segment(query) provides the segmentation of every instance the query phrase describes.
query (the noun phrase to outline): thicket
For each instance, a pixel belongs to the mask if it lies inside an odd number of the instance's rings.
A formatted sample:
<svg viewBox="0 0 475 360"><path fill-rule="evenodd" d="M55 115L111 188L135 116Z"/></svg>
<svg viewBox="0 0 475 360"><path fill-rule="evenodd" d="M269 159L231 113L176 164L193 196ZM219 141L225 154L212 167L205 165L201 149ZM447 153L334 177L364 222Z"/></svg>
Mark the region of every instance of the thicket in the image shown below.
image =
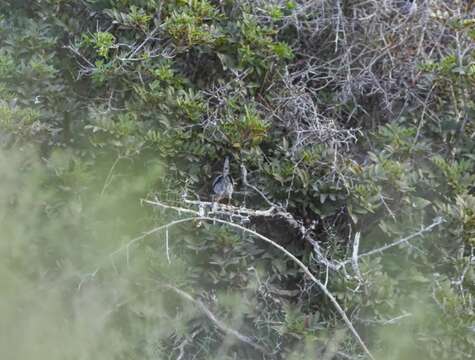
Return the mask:
<svg viewBox="0 0 475 360"><path fill-rule="evenodd" d="M57 307L59 316L44 336L69 344L69 348L53 353L52 357L178 359L308 359L353 359L373 356L377 359L472 359L475 347L474 277L475 215L475 93L475 15L473 1L418 0L408 12L409 1L337 0L308 1L114 0L9 0L0 3L0 172L1 232L5 295L0 304L0 314L8 312L2 349L26 330L35 335ZM236 188L230 205L210 203L210 184L222 167L228 155ZM8 347L8 358L24 358L26 349ZM18 287L37 289L23 292L18 302Z"/></svg>

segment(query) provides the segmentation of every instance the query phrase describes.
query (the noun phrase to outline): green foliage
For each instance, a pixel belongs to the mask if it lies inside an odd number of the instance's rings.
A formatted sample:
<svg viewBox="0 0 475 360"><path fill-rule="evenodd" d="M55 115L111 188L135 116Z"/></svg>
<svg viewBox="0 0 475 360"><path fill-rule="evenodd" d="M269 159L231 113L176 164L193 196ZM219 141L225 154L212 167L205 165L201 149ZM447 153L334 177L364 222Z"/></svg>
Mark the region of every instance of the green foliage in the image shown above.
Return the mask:
<svg viewBox="0 0 475 360"><path fill-rule="evenodd" d="M237 149L245 148L251 146L257 146L265 139L269 124L260 118L259 114L254 110L244 106L244 114L235 120L232 120L224 124L223 131L231 146Z"/></svg>
<svg viewBox="0 0 475 360"><path fill-rule="evenodd" d="M102 57L107 58L109 57L109 52L113 47L116 39L111 33L107 32L97 32L95 33L84 37L83 42L83 46L92 46L97 50L97 54Z"/></svg>
<svg viewBox="0 0 475 360"><path fill-rule="evenodd" d="M211 22L219 20L217 10L207 1L192 0L189 3L185 2L179 6L179 10L173 10L165 23L166 30L171 37L179 47L185 49L200 45L214 45L215 41L219 38L219 33Z"/></svg>
<svg viewBox="0 0 475 360"><path fill-rule="evenodd" d="M344 261L351 256L355 233L361 234L360 255L413 233L440 215L445 221L432 230L388 250L358 259L358 269L348 265L336 272L325 266L297 230L281 218L256 217L241 224L270 237L301 259L335 295L377 358L400 359L462 359L474 356L473 255L475 243L474 71L474 22L471 16L454 13L443 29L437 49L413 59L418 68L417 78L397 77L409 59L395 33L408 28L415 17L395 25L386 18L391 31L383 34L383 51L366 31L373 26L350 27L351 14L359 14L369 4L346 4L337 16L306 1L103 0L95 1L51 0L43 1L8 1L0 5L0 224L1 286L0 315L9 331L0 337L6 358L136 358L259 359L267 357L250 346L224 334L199 307L165 285L173 285L207 306L216 318L273 352L272 358L292 359L360 357L361 351L326 297L280 252L246 235L215 223L189 221L124 247L130 240L150 228L176 220L175 214L140 207L140 199L152 194L182 205L182 193L207 201L211 182L227 154L236 185L232 205L267 210L270 201L286 209L318 244L327 260ZM390 97L399 107L379 109L374 97ZM243 185L240 165L246 165L248 180L261 194ZM421 52L434 45L425 34L415 47ZM432 16L424 29L437 26ZM379 56L367 62L366 53Z"/></svg>

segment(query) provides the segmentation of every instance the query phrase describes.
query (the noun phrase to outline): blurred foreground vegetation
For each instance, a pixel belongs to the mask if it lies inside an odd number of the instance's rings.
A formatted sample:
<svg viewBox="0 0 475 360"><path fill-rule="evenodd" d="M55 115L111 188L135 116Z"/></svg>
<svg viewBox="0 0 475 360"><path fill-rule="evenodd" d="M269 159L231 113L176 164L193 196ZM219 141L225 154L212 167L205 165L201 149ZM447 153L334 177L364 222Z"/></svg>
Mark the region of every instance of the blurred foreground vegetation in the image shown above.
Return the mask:
<svg viewBox="0 0 475 360"><path fill-rule="evenodd" d="M225 156L231 157L231 174L236 182L232 206L264 211L272 204L291 214L299 229L278 217L254 217L245 222L221 218L272 239L300 259L335 297L376 359L472 359L475 347L475 140L475 18L473 1L419 1L415 14L406 14L398 1L170 0L8 0L0 3L0 295L0 358L7 359L362 359L367 357L328 297L282 252L248 233L219 223L195 220L184 213L154 209L140 201L153 198L177 207L191 209L190 201L207 201L212 178L219 173ZM411 238L387 249L383 247L406 237ZM247 183L243 180L241 165L247 169ZM381 250L353 259L374 249Z"/></svg>

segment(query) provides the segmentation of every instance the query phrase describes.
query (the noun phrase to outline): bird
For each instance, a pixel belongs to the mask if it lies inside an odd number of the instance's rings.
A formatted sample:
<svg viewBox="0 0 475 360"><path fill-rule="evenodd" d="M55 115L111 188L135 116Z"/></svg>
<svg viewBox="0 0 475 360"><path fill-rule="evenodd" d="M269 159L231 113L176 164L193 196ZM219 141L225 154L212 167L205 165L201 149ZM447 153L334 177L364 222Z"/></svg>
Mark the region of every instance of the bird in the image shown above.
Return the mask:
<svg viewBox="0 0 475 360"><path fill-rule="evenodd" d="M404 0L406 1L401 1L399 2L400 10L399 10L401 14L407 16L411 16L415 14L417 10L417 4L416 0Z"/></svg>
<svg viewBox="0 0 475 360"><path fill-rule="evenodd" d="M229 203L231 200L234 188L234 183L232 178L229 174L229 158L230 157L226 156L224 162L222 173L217 176L214 180L212 184L212 198L213 202L219 202L227 197Z"/></svg>

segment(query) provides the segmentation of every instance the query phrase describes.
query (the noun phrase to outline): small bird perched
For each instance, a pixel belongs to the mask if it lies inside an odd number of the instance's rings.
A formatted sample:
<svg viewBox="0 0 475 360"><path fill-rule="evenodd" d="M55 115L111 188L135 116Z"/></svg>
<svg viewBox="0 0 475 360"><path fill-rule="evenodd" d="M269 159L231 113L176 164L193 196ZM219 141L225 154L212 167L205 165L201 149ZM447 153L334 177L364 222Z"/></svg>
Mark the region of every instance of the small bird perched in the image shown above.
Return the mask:
<svg viewBox="0 0 475 360"><path fill-rule="evenodd" d="M234 184L233 180L229 174L229 158L230 157L226 156L223 167L222 173L215 178L212 184L212 198L213 202L218 202L225 198L230 202L233 192L234 188Z"/></svg>
<svg viewBox="0 0 475 360"><path fill-rule="evenodd" d="M417 4L416 0L406 0L402 1L399 1L400 13L403 15L407 16L411 16L415 14L417 10Z"/></svg>

